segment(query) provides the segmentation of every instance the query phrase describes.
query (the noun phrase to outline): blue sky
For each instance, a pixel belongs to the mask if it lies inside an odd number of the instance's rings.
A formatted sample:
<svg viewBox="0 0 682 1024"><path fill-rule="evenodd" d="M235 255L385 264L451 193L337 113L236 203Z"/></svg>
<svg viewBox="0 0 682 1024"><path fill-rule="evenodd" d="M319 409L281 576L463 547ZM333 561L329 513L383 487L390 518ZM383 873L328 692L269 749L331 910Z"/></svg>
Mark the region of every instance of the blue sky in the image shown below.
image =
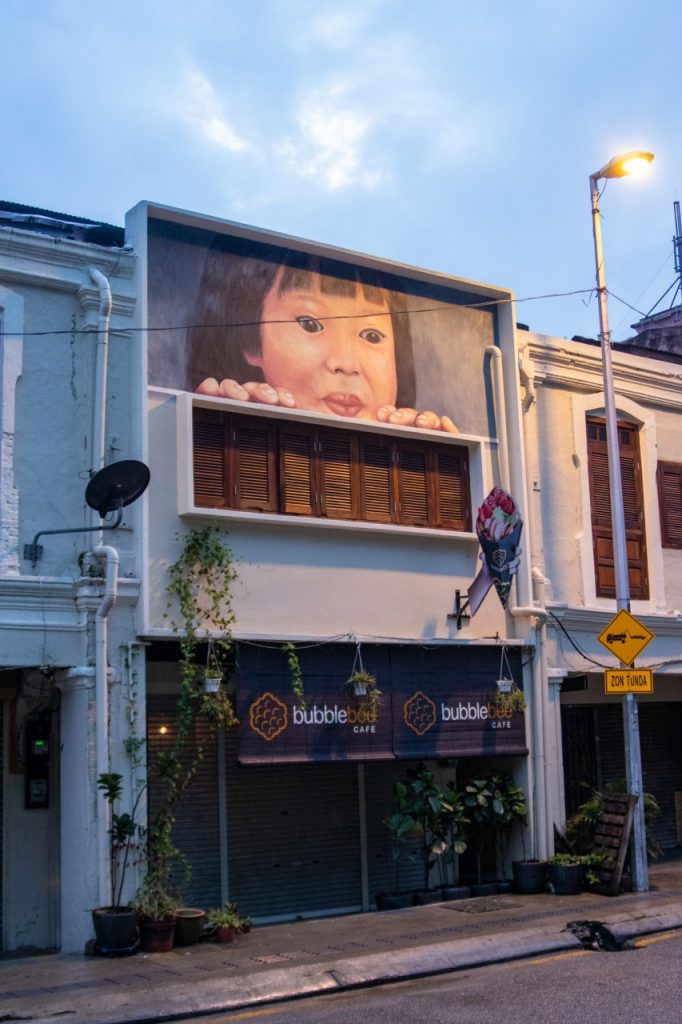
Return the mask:
<svg viewBox="0 0 682 1024"><path fill-rule="evenodd" d="M1 129L0 198L122 225L128 209L143 198L513 289L518 299L591 288L594 280L588 177L616 153L633 148L649 148L657 156L647 179L610 181L602 200L607 285L616 296L646 313L673 281L673 200L682 198L679 44L682 34L682 4L677 0L514 0L203 0L122 0L103 6L76 0L0 0L3 48L0 76ZM517 319L546 334L597 336L595 298L577 296L518 302ZM613 298L610 309L614 339L627 337L638 314Z"/></svg>

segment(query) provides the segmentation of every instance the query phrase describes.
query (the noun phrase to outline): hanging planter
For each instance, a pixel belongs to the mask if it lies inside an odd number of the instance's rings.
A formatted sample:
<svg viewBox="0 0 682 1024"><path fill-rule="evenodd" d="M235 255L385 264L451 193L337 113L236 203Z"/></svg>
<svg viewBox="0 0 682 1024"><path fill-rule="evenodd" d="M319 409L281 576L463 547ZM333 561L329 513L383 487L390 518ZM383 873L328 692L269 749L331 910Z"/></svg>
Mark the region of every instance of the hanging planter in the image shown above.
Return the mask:
<svg viewBox="0 0 682 1024"><path fill-rule="evenodd" d="M365 670L363 665L360 644L357 644L355 657L351 674L345 682L345 686L359 701L360 707L370 714L375 715L381 700L381 694L376 677L371 673Z"/></svg>
<svg viewBox="0 0 682 1024"><path fill-rule="evenodd" d="M223 672L218 661L213 642L209 641L207 649L207 660L203 678L203 692L207 694L215 694L219 692L223 677Z"/></svg>
<svg viewBox="0 0 682 1024"><path fill-rule="evenodd" d="M497 692L495 703L498 711L509 712L517 711L522 712L526 709L525 699L522 691L514 681L506 651L506 645L502 642L501 649L500 666L496 682Z"/></svg>

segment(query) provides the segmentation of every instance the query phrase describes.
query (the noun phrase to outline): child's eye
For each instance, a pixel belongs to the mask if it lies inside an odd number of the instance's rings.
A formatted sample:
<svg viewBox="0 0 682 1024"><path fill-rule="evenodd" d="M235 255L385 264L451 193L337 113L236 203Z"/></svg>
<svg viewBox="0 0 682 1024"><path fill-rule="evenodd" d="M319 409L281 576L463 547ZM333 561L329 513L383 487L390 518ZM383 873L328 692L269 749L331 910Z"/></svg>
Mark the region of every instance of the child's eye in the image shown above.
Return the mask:
<svg viewBox="0 0 682 1024"><path fill-rule="evenodd" d="M318 333L324 330L324 326L318 319L308 316L300 316L296 318L297 323L302 327L302 329L309 333Z"/></svg>
<svg viewBox="0 0 682 1024"><path fill-rule="evenodd" d="M371 329L367 328L360 332L360 337L372 344L378 344L386 337L384 333L376 329Z"/></svg>

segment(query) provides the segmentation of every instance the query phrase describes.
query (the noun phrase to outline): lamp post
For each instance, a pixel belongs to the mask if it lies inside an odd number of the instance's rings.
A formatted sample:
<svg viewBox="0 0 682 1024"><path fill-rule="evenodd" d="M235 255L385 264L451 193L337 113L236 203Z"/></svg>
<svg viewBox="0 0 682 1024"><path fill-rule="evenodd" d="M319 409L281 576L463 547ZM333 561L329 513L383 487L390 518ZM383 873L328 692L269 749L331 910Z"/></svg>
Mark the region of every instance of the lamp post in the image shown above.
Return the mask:
<svg viewBox="0 0 682 1024"><path fill-rule="evenodd" d="M654 155L647 152L635 151L616 156L598 171L590 175L590 186L600 329L599 337L601 349L609 477L609 483L617 610L625 609L629 612L630 594L621 470L612 364L612 349L609 325L599 207L599 180L622 177L650 164ZM632 852L632 878L634 891L648 891L648 874L642 773L637 703L634 692L623 695L623 716L627 785L628 791L639 796L634 812Z"/></svg>

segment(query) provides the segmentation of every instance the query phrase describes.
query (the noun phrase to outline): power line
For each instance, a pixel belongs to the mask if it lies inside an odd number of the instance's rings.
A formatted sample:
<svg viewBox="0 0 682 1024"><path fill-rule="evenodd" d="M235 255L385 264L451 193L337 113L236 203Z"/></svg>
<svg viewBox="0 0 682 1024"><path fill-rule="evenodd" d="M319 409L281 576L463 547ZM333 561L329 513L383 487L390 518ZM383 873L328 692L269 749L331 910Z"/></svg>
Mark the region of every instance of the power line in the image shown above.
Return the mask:
<svg viewBox="0 0 682 1024"><path fill-rule="evenodd" d="M448 312L463 309L481 309L506 305L513 302L517 304L548 299L595 293L595 287L591 288L516 298L489 299L478 303L453 304L448 306L430 306L407 310L391 311L377 314L373 311L372 316L418 315L433 312ZM165 332L210 329L232 329L260 327L266 325L295 323L297 318L288 319L240 321L224 323L200 324L190 324L156 327L155 326L118 328L134 334L148 334ZM91 329L79 328L34 331L0 331L0 337L54 337L66 335L71 336L96 333ZM315 318L321 321L364 319L370 314L361 313L350 315L334 315Z"/></svg>

